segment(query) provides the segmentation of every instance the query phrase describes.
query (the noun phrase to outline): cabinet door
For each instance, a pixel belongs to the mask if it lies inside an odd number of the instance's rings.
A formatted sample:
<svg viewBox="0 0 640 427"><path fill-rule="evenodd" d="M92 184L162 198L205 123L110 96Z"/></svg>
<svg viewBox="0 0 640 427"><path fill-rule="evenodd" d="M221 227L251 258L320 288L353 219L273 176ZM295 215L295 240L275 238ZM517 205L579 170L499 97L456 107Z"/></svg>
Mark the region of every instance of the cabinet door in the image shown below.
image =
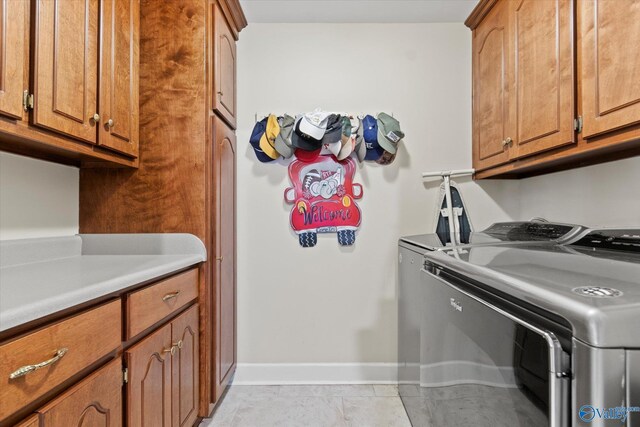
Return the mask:
<svg viewBox="0 0 640 427"><path fill-rule="evenodd" d="M101 120L98 143L102 146L136 157L138 153L138 129L139 45L140 9L139 0L102 0L102 18L101 22L102 38L100 76L100 109Z"/></svg>
<svg viewBox="0 0 640 427"><path fill-rule="evenodd" d="M588 138L640 122L640 80L638 73L640 66L640 55L638 49L640 43L640 0L580 0L578 4L580 50L581 58L581 101L583 120L583 137Z"/></svg>
<svg viewBox="0 0 640 427"><path fill-rule="evenodd" d="M127 386L127 425L131 427L146 427L169 426L171 422L171 353L172 346L171 325L167 324L125 352L129 374Z"/></svg>
<svg viewBox="0 0 640 427"><path fill-rule="evenodd" d="M16 119L21 120L24 114L23 103L23 91L28 89L29 24L29 2L22 0L1 0L0 5L0 114Z"/></svg>
<svg viewBox="0 0 640 427"><path fill-rule="evenodd" d="M34 415L16 425L15 427L39 427L39 417L38 415Z"/></svg>
<svg viewBox="0 0 640 427"><path fill-rule="evenodd" d="M509 20L512 64L509 71L510 121L515 127L513 133L509 135L513 141L509 149L511 158L521 157L575 142L574 121L574 92L572 10L573 0L511 0L509 3L511 8Z"/></svg>
<svg viewBox="0 0 640 427"><path fill-rule="evenodd" d="M236 41L229 25L220 7L216 2L213 6L213 59L214 63L213 72L213 94L212 105L214 110L218 112L231 127L235 129L236 125Z"/></svg>
<svg viewBox="0 0 640 427"><path fill-rule="evenodd" d="M112 427L122 427L122 392L123 376L121 359L117 359L82 381L71 389L40 410L42 427L91 427L95 426Z"/></svg>
<svg viewBox="0 0 640 427"><path fill-rule="evenodd" d="M509 129L508 122L509 102L507 88L507 74L509 67L508 42L508 1L502 1L497 3L474 31L473 36L473 161L475 169L480 170L507 162L509 158L508 148L502 143L508 138Z"/></svg>
<svg viewBox="0 0 640 427"><path fill-rule="evenodd" d="M235 256L236 227L235 222L236 203L235 196L236 170L236 136L232 130L220 120L214 117L214 186L216 190L215 207L214 211L217 215L215 226L215 262L213 275L214 279L214 329L215 353L214 369L215 373L214 396L216 400L220 397L228 383L235 369L236 361L236 289Z"/></svg>
<svg viewBox="0 0 640 427"><path fill-rule="evenodd" d="M36 125L95 144L97 135L96 123L93 118L98 111L97 98L98 44L98 0L53 1L49 0L36 0L34 53L33 51L34 99L33 121Z"/></svg>
<svg viewBox="0 0 640 427"><path fill-rule="evenodd" d="M172 343L178 347L172 359L172 427L192 426L197 418L199 391L199 349L198 306L194 305L172 322Z"/></svg>

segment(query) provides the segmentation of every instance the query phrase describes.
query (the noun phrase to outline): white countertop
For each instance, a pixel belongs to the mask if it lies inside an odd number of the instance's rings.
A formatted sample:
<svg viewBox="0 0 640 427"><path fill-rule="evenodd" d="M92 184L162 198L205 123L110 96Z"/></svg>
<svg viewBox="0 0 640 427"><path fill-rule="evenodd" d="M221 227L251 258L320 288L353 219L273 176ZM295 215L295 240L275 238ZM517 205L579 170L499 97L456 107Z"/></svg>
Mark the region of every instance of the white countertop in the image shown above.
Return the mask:
<svg viewBox="0 0 640 427"><path fill-rule="evenodd" d="M201 241L194 236L186 234L123 234L117 235L81 235L69 237L0 242L0 332L123 289L178 271L206 260L206 251Z"/></svg>

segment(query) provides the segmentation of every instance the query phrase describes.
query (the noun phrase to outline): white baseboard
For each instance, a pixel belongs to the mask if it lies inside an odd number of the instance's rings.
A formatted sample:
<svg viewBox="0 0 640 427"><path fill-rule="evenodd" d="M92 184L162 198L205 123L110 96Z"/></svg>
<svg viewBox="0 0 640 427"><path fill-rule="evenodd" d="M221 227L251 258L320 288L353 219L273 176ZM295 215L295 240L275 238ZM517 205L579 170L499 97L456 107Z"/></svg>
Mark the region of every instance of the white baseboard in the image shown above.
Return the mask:
<svg viewBox="0 0 640 427"><path fill-rule="evenodd" d="M398 365L394 363L312 363L280 364L238 363L233 381L233 385L281 385L304 384L397 384L397 373Z"/></svg>

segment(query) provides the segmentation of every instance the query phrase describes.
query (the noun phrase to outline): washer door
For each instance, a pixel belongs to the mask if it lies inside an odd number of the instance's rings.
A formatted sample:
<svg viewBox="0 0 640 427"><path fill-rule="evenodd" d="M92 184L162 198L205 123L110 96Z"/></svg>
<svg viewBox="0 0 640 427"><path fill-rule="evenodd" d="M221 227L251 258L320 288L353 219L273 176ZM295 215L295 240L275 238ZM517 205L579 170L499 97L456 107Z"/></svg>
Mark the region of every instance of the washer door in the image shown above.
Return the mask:
<svg viewBox="0 0 640 427"><path fill-rule="evenodd" d="M431 271L423 270L423 287L422 300L424 309L421 323L420 352L420 385L415 390L400 386L401 396L414 426L430 425L444 426L509 427L527 426L536 427L546 426L557 427L566 425L567 411L570 403L568 396L568 379L563 377L562 363L570 360L553 333L542 329L484 300L462 288L448 277L444 279L438 270Z"/></svg>

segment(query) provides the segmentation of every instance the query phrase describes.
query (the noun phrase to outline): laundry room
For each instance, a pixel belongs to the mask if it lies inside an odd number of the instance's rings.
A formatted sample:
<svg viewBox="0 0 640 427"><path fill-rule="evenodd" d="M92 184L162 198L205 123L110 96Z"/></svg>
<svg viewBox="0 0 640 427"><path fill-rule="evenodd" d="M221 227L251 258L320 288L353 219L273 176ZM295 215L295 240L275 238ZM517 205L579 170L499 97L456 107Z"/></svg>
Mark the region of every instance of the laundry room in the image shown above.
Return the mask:
<svg viewBox="0 0 640 427"><path fill-rule="evenodd" d="M209 427L329 426L500 427L634 426L640 422L640 81L640 0L58 0L8 0L0 4L0 66L0 426L130 425L134 426L183 425Z"/></svg>

